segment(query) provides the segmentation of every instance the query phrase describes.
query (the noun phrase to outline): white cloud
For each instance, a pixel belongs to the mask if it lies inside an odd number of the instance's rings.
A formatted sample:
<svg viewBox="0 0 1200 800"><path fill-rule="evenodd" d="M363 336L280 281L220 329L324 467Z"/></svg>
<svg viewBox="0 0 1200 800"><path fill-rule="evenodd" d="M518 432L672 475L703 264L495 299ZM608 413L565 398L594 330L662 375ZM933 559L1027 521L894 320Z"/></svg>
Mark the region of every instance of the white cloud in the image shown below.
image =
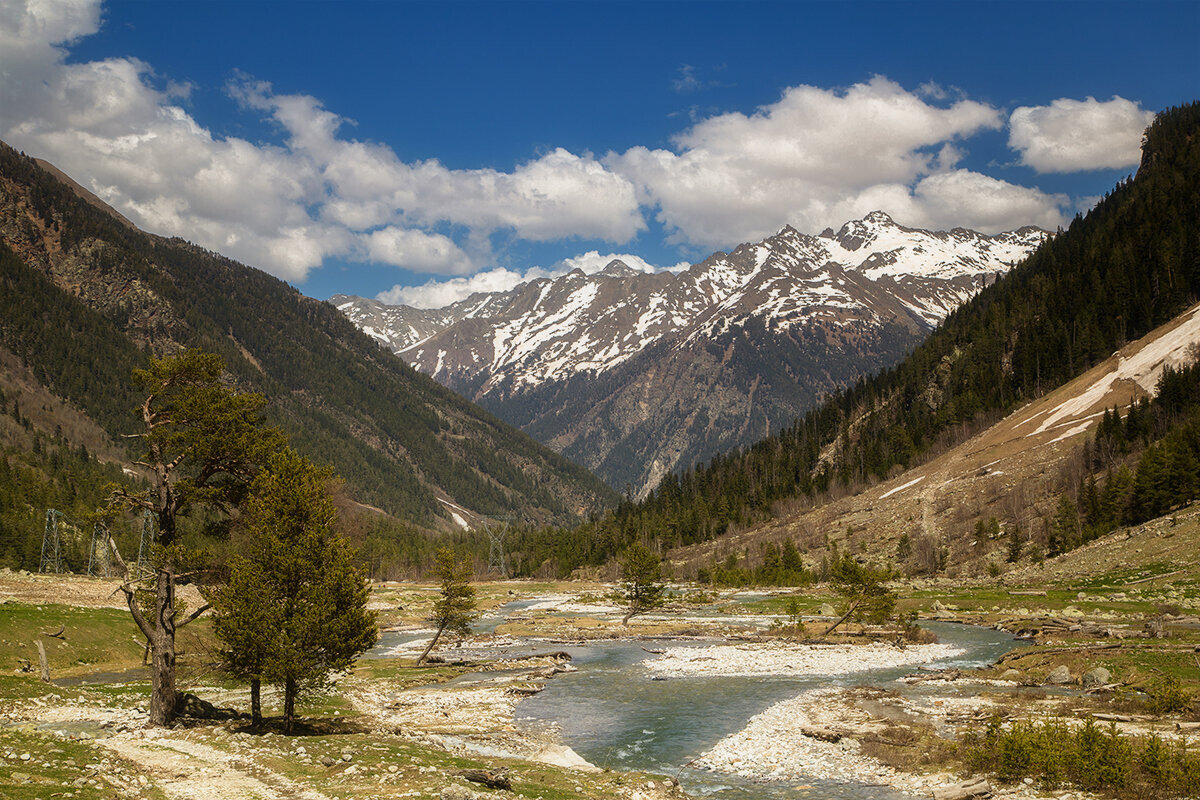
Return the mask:
<svg viewBox="0 0 1200 800"><path fill-rule="evenodd" d="M67 44L99 30L100 2L28 0L0 4L0 135L14 146L50 160L139 225L157 233L181 236L289 279L303 280L309 271L331 257L375 261L430 273L461 274L488 262L487 236L504 229L520 238L539 241L577 236L623 242L645 228L633 185L590 156L556 149L505 172L492 169L450 170L435 160L404 163L387 146L339 137L344 120L307 95L272 95L269 84L242 80L229 87L233 98L279 123L287 138L283 147L214 135L176 103L192 89L185 81L168 81L160 91L149 65L128 57L67 64ZM446 222L465 227L467 251L443 234L427 230Z"/></svg>
<svg viewBox="0 0 1200 800"><path fill-rule="evenodd" d="M471 272L473 266L470 259L450 238L443 235L392 226L378 230L366 235L367 253L370 260L405 268L414 272L450 274Z"/></svg>
<svg viewBox="0 0 1200 800"><path fill-rule="evenodd" d="M522 272L501 268L480 272L473 275L442 280L431 279L421 286L396 286L378 295L375 299L393 305L401 304L419 308L441 308L463 300L477 292L505 292L527 282L541 278L556 278L578 269L587 274L598 272L614 260L620 260L633 269L647 273L662 271L676 271L689 266L685 261L670 267L659 267L636 255L615 253L601 254L595 249L576 256L567 258L548 267L534 266Z"/></svg>
<svg viewBox="0 0 1200 800"><path fill-rule="evenodd" d="M1037 219L1061 219L1056 198L1017 186L993 194L1013 200L1009 214L1000 213L1000 202L984 207L968 206L959 213L931 200L938 196L933 191L917 192L919 183L933 174L952 173L963 154L956 142L980 131L1001 128L1003 120L997 108L963 98L947 106L934 105L880 76L840 91L802 85L786 90L780 100L751 114L727 113L701 121L675 138L676 151L635 147L623 153L609 153L604 162L639 185L641 202L659 207L658 218L672 233L673 241L718 247L761 238L790 223L804 230L819 230L881 207L906 224L945 226L961 225L986 230L1028 223L1031 198Z"/></svg>
<svg viewBox="0 0 1200 800"><path fill-rule="evenodd" d="M944 229L951 226L951 219L968 219L974 222L967 227L990 232L1013 229L1019 224L1034 225L1053 231L1062 221L1061 207L1070 203L1066 195L1047 195L1036 189L1016 185L974 172L962 169L927 176L917 184L913 193L916 206L913 213L925 215L924 226Z"/></svg>
<svg viewBox="0 0 1200 800"><path fill-rule="evenodd" d="M672 149L633 148L601 158L556 147L505 170L449 168L436 159L403 162L386 144L352 139L347 120L308 95L276 95L268 83L241 78L227 88L237 103L279 126L281 144L214 135L180 104L194 89L185 76L155 76L152 66L128 57L70 63L69 46L101 26L100 0L0 0L0 139L53 162L138 224L157 233L180 236L295 281L331 258L372 262L435 275L463 276L495 263L489 239L496 231L531 242L579 238L618 244L630 241L646 228L644 209L653 209L673 241L699 248L726 248L773 233L786 224L817 231L882 207L902 223L934 228L962 225L990 232L1033 222L1051 227L1061 222L1066 199L961 169L966 138L1004 125L1001 111L930 82L912 92L881 76L840 90L798 85L751 114L725 113L701 119L675 137ZM1090 99L1013 112L1012 141L1030 164L1062 168L1064 131L1083 127L1107 143L1137 119L1138 134L1148 115L1120 97L1103 104ZM574 268L600 269L610 257L595 251L545 268L480 272L478 286L505 285ZM458 277L416 288L429 294L473 290ZM1120 146L1095 146L1131 160L1127 131ZM700 81L691 68L683 67L680 89ZM637 269L654 268L633 256L621 257ZM1089 149L1086 164L1103 160Z"/></svg>
<svg viewBox="0 0 1200 800"><path fill-rule="evenodd" d="M1139 104L1115 95L1110 101L1101 102L1089 97L1082 101L1066 98L1057 99L1047 106L1026 106L1015 109L1010 116L1009 146L1021 154L1020 162L1042 173L1058 173L1130 167L1139 164L1142 134L1155 116L1154 112L1141 109Z"/></svg>

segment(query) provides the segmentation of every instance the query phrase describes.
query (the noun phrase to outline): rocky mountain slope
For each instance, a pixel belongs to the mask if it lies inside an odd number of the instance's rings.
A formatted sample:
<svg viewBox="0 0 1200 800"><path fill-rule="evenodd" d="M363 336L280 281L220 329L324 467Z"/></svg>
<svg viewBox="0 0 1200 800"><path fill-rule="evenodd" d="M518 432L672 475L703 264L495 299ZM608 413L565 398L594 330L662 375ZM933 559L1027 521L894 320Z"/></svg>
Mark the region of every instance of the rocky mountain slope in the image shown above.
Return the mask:
<svg viewBox="0 0 1200 800"><path fill-rule="evenodd" d="M1046 233L1031 227L991 237L963 229L935 232L906 228L879 211L813 237L788 227L764 241L715 255L678 273L642 273L617 260L591 276L577 270L561 278L535 280L503 293L477 294L446 308L427 310L338 295L331 300L354 323L423 372L472 399L620 487L644 494L669 472L755 440L787 424L834 389L898 361L953 309L1041 243Z"/></svg>
<svg viewBox="0 0 1200 800"><path fill-rule="evenodd" d="M1135 399L1154 396L1164 369L1194 363L1200 345L1200 305L1192 308L1122 349L1065 385L1016 410L992 426L928 462L862 491L796 514L785 516L716 541L681 549L673 554L677 565L705 566L731 552L756 551L760 543L792 540L817 560L830 542L842 551L869 553L872 560L894 559L905 536L919 552L925 544L944 549L943 559L958 574L982 574L988 561L1013 570L1007 563L1008 533L1018 528L1026 556L1018 561L1023 578L1055 574L1057 561L1031 563L1029 557L1043 536L1061 490L1078 484L1080 477L1079 452L1108 408L1127 408ZM1005 527L980 536L975 523L995 516ZM1159 527L1147 524L1115 536L1123 541ZM1127 563L1092 564L1095 574Z"/></svg>
<svg viewBox="0 0 1200 800"><path fill-rule="evenodd" d="M568 522L615 500L614 494L592 475L412 369L353 326L330 305L304 297L281 281L188 243L145 234L29 158L0 143L0 344L48 393L63 399L115 438L134 424L130 371L152 355L170 353L182 347L198 347L221 354L235 383L268 396L271 419L286 428L295 447L338 470L356 500L426 527L453 527L477 514L501 514L534 522Z"/></svg>

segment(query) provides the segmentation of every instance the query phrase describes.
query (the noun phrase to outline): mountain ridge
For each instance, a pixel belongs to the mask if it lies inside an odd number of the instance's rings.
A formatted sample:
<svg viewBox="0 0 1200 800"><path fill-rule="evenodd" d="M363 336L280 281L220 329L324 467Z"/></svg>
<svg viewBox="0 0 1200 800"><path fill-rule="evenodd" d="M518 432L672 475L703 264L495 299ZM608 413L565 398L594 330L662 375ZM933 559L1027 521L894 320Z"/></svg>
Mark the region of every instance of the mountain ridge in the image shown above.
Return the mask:
<svg viewBox="0 0 1200 800"><path fill-rule="evenodd" d="M353 326L329 304L308 298L276 278L179 239L167 239L130 228L28 158L0 144L0 251L5 289L0 339L36 372L41 383L82 409L116 438L132 425L129 371L148 357L194 346L221 354L235 383L267 395L272 421L283 426L298 449L331 466L346 480L355 499L422 526L445 528L457 525L444 507L447 499L475 515L508 514L523 519L568 523L613 501L613 492L585 471L409 367ZM64 322L47 329L45 314L57 315Z"/></svg>
<svg viewBox="0 0 1200 800"><path fill-rule="evenodd" d="M627 485L641 497L666 474L740 445L791 422L825 394L899 359L951 310L1041 242L1047 234L1031 226L991 237L964 229L938 233L900 226L883 212L875 212L813 237L788 226L761 242L743 244L680 270L645 273L617 261L590 275L577 269L556 278L538 278L501 292L477 293L441 309L418 309L339 294L330 300L363 330L419 369L601 475L616 487Z"/></svg>

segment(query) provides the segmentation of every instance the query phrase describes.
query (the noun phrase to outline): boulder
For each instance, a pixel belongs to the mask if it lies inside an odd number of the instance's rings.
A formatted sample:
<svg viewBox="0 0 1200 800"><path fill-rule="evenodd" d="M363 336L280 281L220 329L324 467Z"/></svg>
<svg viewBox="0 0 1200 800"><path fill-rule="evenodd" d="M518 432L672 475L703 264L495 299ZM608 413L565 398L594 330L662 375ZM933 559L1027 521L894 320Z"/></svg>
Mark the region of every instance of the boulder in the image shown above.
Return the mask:
<svg viewBox="0 0 1200 800"><path fill-rule="evenodd" d="M1068 667L1064 665L1060 665L1052 670L1048 675L1046 679L1046 684L1051 685L1064 685L1070 683L1071 679L1071 675Z"/></svg>
<svg viewBox="0 0 1200 800"><path fill-rule="evenodd" d="M1096 667L1083 674L1081 678L1081 683L1084 688L1090 688L1107 685L1111 682L1111 673L1106 668L1100 667Z"/></svg>
<svg viewBox="0 0 1200 800"><path fill-rule="evenodd" d="M836 610L828 603L824 603L817 609L817 615L824 617L832 617L837 616Z"/></svg>
<svg viewBox="0 0 1200 800"><path fill-rule="evenodd" d="M553 766L557 766L587 772L601 772L599 768L582 758L570 747L554 744L549 744L544 747L532 760Z"/></svg>
<svg viewBox="0 0 1200 800"><path fill-rule="evenodd" d="M1010 668L1000 675L1000 680L1019 682L1021 678L1021 672L1018 670Z"/></svg>

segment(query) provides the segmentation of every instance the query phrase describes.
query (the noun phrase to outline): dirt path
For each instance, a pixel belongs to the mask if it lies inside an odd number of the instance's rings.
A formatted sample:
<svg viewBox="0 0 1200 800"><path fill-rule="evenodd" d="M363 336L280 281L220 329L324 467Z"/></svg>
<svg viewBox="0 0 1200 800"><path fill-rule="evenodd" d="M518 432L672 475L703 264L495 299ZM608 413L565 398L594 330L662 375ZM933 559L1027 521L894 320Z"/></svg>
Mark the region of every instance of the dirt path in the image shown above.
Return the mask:
<svg viewBox="0 0 1200 800"><path fill-rule="evenodd" d="M326 795L303 787L244 756L225 752L218 749L168 732L140 731L133 734L112 737L96 742L102 746L136 765L141 773L153 781L170 797L186 800L330 800Z"/></svg>

